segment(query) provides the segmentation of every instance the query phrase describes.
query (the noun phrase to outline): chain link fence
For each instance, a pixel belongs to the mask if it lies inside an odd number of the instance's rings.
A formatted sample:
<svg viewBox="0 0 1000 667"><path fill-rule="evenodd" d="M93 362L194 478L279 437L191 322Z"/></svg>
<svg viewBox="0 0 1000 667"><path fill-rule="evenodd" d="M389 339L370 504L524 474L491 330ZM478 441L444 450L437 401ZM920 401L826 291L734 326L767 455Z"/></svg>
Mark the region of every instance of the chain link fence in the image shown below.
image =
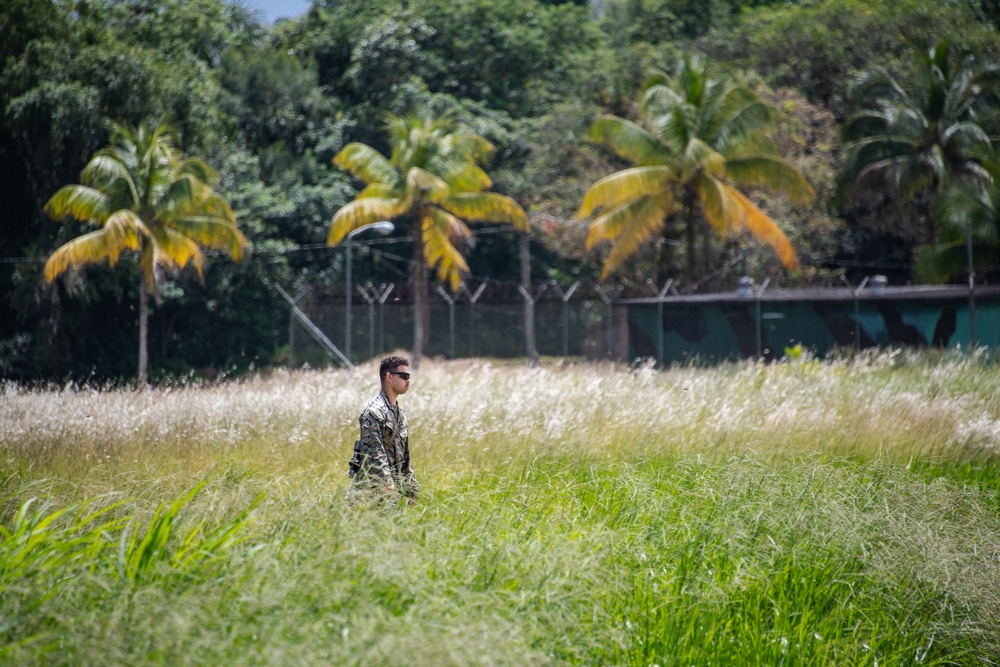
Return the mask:
<svg viewBox="0 0 1000 667"><path fill-rule="evenodd" d="M859 350L874 347L968 347L973 337L972 322L980 324L977 345L994 348L1000 345L1000 287L980 287L979 305L972 315L963 288L898 287L863 293L849 289L763 290L767 285L729 292L697 295L671 292L669 284L642 297L622 298L622 287L563 285L536 285L530 293L513 285L495 285L454 294L437 289L429 303L430 323L424 354L444 358L480 357L523 358L528 356L525 333L526 304L533 304L536 348L539 355L630 361L646 357L661 365L676 363L711 363L748 358L772 360L808 350L821 357L836 350ZM385 296L352 303L350 359L355 363L393 351L412 349L414 311L408 291L384 285L368 293ZM343 293L317 291L299 295L297 304L317 330L293 316L289 321L288 361L291 366L322 366L337 357L316 340L325 337L340 350L346 349L346 306Z"/></svg>
<svg viewBox="0 0 1000 667"><path fill-rule="evenodd" d="M463 291L457 294L435 291L429 300L430 324L424 354L446 358L480 357L522 358L527 356L524 324L526 299L511 285L496 285L478 293ZM628 340L625 308L616 305L606 291L563 288L557 285L539 285L531 296L534 301L536 349L540 355L622 360L628 357ZM397 286L361 286L371 296L389 291L388 299L360 298L351 303L351 361L355 363L396 350L410 350L413 343L414 313L412 301L406 290ZM295 303L340 351L346 350L346 303L343 292L315 291L300 295ZM332 361L330 354L301 321L289 316L288 361L291 366L326 365Z"/></svg>

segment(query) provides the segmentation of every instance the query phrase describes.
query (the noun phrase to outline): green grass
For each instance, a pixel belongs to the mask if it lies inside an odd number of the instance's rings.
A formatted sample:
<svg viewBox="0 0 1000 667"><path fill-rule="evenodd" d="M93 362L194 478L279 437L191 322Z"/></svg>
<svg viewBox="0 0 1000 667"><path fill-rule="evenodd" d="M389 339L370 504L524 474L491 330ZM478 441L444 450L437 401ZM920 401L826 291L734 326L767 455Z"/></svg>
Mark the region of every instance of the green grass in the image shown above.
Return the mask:
<svg viewBox="0 0 1000 667"><path fill-rule="evenodd" d="M427 363L402 401L411 419L413 453L423 492L416 507L350 507L344 500L346 465L361 405L373 390L374 369L270 375L222 384L134 392L80 389L40 392L6 386L0 395L0 660L8 664L705 665L974 665L1000 662L1000 504L996 472L1000 442L1000 367L980 360L881 353L851 362L730 365L712 369L632 370L605 365L548 365L540 369L480 362Z"/></svg>

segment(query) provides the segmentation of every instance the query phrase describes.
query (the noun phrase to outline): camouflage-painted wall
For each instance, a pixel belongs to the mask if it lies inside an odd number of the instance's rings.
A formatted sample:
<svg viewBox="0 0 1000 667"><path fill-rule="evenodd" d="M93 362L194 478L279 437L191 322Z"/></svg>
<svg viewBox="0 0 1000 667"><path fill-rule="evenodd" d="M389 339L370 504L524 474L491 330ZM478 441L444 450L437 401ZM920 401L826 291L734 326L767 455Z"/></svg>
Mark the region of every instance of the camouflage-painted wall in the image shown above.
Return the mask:
<svg viewBox="0 0 1000 667"><path fill-rule="evenodd" d="M846 291L841 297L836 291L786 290L760 299L761 351L765 359L777 359L785 355L785 348L799 345L822 357L839 348L849 348L855 345L856 330L860 329L860 348L899 346L952 348L968 346L970 335L968 301L960 290L954 288L933 290L895 288L882 295L863 295L856 303L859 317L855 318L855 302ZM698 361L709 363L757 356L757 300L729 295L669 298L663 303L662 326L664 363ZM657 304L654 299L627 300L630 359L657 358ZM1000 349L1000 289L984 287L976 300L977 345Z"/></svg>

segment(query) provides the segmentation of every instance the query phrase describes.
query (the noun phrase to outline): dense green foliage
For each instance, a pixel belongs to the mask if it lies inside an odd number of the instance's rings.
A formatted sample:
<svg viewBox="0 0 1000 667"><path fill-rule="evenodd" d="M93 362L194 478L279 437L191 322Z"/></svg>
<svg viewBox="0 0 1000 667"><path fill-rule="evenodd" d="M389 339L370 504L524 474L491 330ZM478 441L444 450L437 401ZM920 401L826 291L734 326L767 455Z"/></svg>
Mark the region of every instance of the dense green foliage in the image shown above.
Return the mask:
<svg viewBox="0 0 1000 667"><path fill-rule="evenodd" d="M788 206L784 198L752 192L788 236L804 264L801 271L786 273L769 251L750 252L751 271L781 284L821 284L846 266L852 274L888 273L893 283L913 279L915 249L929 239L930 199L839 202L834 187L839 166L838 125L857 108L850 92L858 74L879 65L908 91L920 75L909 42L927 46L951 36L956 50L972 49L984 64L996 63L1000 50L996 11L988 1L762 0L607 0L589 3L546 0L342 0L317 0L303 17L264 26L245 5L214 0L50 0L8 0L0 11L0 181L5 209L0 220L0 374L25 379L126 378L131 375L138 297L136 264L122 261L113 270L93 269L46 286L39 280L43 258L84 229L51 222L41 208L60 187L77 181L89 157L108 141L103 120L133 125L166 116L178 127L183 153L202 157L222 174L220 188L252 246L251 260L242 266L212 260L202 288L190 271L165 277L150 316L150 362L153 375L201 367L241 369L274 361L283 327L282 303L270 284L332 286L342 277L342 254L322 248L331 215L357 194L356 182L331 166L331 158L349 142L362 142L387 155L390 148L380 130L384 114L423 110L451 117L497 147L490 169L495 191L514 197L534 218L535 279L597 279L604 256L583 252L578 233L550 222L572 218L589 186L626 165L605 150L583 143L586 128L601 114L638 119L640 90L653 70L665 70L680 53L702 53L729 71L757 71L746 82L782 112L772 136L781 153L812 181L819 198L807 212ZM484 238L468 257L471 275L515 282L520 272L510 244ZM386 256L359 270L358 279L399 280L407 266ZM714 249L720 264L741 250L727 241ZM995 114L981 119L990 136L998 135ZM629 275L627 266L618 277L641 284L646 275Z"/></svg>

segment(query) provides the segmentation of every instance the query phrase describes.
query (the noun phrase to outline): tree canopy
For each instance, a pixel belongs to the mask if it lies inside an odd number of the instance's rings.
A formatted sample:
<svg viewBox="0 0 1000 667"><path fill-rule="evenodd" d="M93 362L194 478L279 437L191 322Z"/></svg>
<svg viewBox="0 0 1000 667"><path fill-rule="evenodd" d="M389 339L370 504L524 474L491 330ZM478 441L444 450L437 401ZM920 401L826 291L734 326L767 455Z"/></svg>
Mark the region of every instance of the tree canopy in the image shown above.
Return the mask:
<svg viewBox="0 0 1000 667"><path fill-rule="evenodd" d="M331 218L368 186L331 162L346 146L363 144L390 161L397 140L384 131L383 118L419 110L492 144L489 191L519 201L534 224L533 276L540 280L598 279L613 251L604 243L587 252L573 219L590 188L606 177L654 167L585 139L629 122L663 142L672 108L680 109L698 141L670 147L670 195L683 212L686 193L728 192L730 186L748 197L696 198L698 216L666 215L666 239L688 243L688 223L704 215L723 236L692 222L704 252L696 263L689 250L675 256L656 243L643 243L621 279L707 270L746 251L754 270L786 285L828 284L842 272L890 274L894 281L915 280L932 220L940 230L939 245L956 241L957 228L938 211L959 196L919 188L911 201L881 196L839 199L834 185L842 164L857 172L900 152L838 151L837 130L857 114L917 110L933 125L923 97L923 67L911 44L927 49L950 38L950 80L962 79L968 53L982 73L1000 62L997 12L982 1L880 0L603 0L599 2L544 0L315 0L301 17L265 26L247 5L220 0L70 1L9 0L0 11L0 180L6 211L0 218L0 374L24 380L132 377L141 267L130 259L87 275L88 281L41 281L45 261L54 250L94 229L74 218L57 225L43 208L62 187L77 182L90 159L114 138L104 119L136 128L170 116L182 154L200 156L219 171L212 189L229 203L255 253L250 263L207 263L202 289L196 272L164 273L149 312L150 374L186 373L192 367L244 369L277 360L286 328L272 315L282 304L272 284L331 286L344 271L341 255L326 248ZM685 54L714 63L718 76L753 91L781 121L760 124L754 140L741 146L707 128L708 106L669 105L673 95L687 100L672 65ZM434 280L448 287L460 272L515 283L521 274L517 259L498 234L470 248L440 246ZM808 210L791 203L806 192L779 184L778 194L762 188L764 169L741 169L735 160L751 154L782 159L815 186L816 200ZM973 121L993 143L1000 134L1000 106L983 97L973 119L954 114L952 138L970 164L989 164L970 152ZM735 230L765 218L715 215L724 200L728 211L764 211L774 227L756 229L772 242L748 245ZM360 280L396 280L410 266L385 257L358 268ZM886 87L866 101L852 95L859 77L883 76L908 98L893 98ZM680 188L697 171L705 189ZM791 267L791 246L802 270L782 271L782 260ZM671 73L650 89L646 85L657 70ZM992 196L985 180L972 201Z"/></svg>

